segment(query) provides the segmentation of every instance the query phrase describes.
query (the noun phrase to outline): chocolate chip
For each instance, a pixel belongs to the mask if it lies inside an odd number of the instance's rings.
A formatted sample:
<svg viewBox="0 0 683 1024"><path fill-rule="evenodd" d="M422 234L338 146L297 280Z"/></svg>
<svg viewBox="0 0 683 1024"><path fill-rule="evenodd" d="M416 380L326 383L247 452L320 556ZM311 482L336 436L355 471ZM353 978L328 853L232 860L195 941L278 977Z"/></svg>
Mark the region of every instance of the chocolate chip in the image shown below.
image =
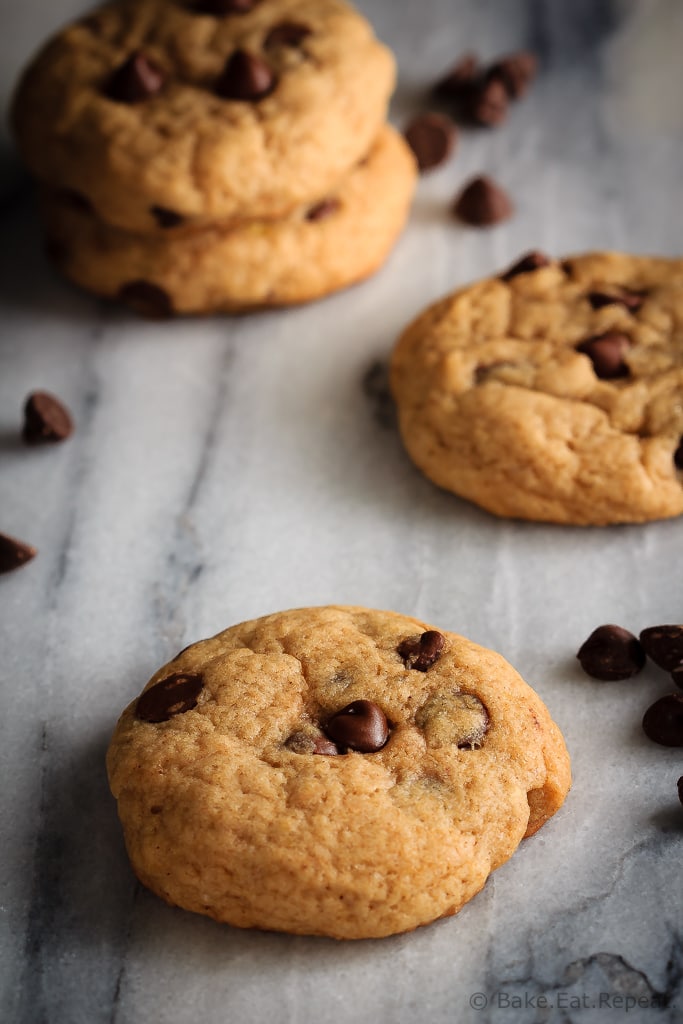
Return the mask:
<svg viewBox="0 0 683 1024"><path fill-rule="evenodd" d="M477 124L489 127L494 127L503 123L507 116L509 104L508 92L503 84L495 77L484 82L473 91L467 112L469 119Z"/></svg>
<svg viewBox="0 0 683 1024"><path fill-rule="evenodd" d="M446 74L446 75L437 82L433 89L435 95L445 99L450 99L458 102L469 96L472 88L479 79L479 60L473 53L467 53L460 58Z"/></svg>
<svg viewBox="0 0 683 1024"><path fill-rule="evenodd" d="M679 747L683 746L683 694L671 694L658 699L645 713L642 724L645 734L653 741L664 746Z"/></svg>
<svg viewBox="0 0 683 1024"><path fill-rule="evenodd" d="M683 660L679 665L675 666L671 671L671 678L674 683L678 688L683 689Z"/></svg>
<svg viewBox="0 0 683 1024"><path fill-rule="evenodd" d="M432 112L427 112L416 117L410 122L405 131L405 137L416 158L420 171L431 169L445 162L453 151L456 142L457 132L454 122L445 115Z"/></svg>
<svg viewBox="0 0 683 1024"><path fill-rule="evenodd" d="M151 319L165 319L171 316L173 312L172 304L169 296L163 289L149 282L142 280L125 283L118 292L118 298L141 316Z"/></svg>
<svg viewBox="0 0 683 1024"><path fill-rule="evenodd" d="M683 775L678 780L677 786L678 792L679 800L683 805Z"/></svg>
<svg viewBox="0 0 683 1024"><path fill-rule="evenodd" d="M389 733L388 724L385 714L374 702L367 700L358 700L351 703L332 716L325 727L326 735L339 746L365 753L378 751L386 744Z"/></svg>
<svg viewBox="0 0 683 1024"><path fill-rule="evenodd" d="M298 48L303 40L312 34L312 29L309 27L300 23L285 21L273 27L268 33L264 39L263 46L265 50L275 49L281 47L294 48Z"/></svg>
<svg viewBox="0 0 683 1024"><path fill-rule="evenodd" d="M324 736L320 734L312 734L302 730L294 733L289 737L285 744L286 747L296 753L303 754L312 754L332 756L340 754L335 744Z"/></svg>
<svg viewBox="0 0 683 1024"><path fill-rule="evenodd" d="M667 624L646 628L640 632L640 641L644 650L654 663L666 671L671 672L678 668L683 661L683 625L677 624Z"/></svg>
<svg viewBox="0 0 683 1024"><path fill-rule="evenodd" d="M37 391L29 395L24 406L24 421L22 435L25 442L32 445L57 442L67 439L73 433L73 422L69 411L57 397L47 392Z"/></svg>
<svg viewBox="0 0 683 1024"><path fill-rule="evenodd" d="M535 250L526 254L515 263L505 272L500 277L501 280L506 282L519 275L531 272L547 266L551 263L549 257L540 251Z"/></svg>
<svg viewBox="0 0 683 1024"><path fill-rule="evenodd" d="M404 661L407 668L423 672L427 671L440 657L445 645L445 637L436 630L427 630L418 637L410 637L402 641L397 648L398 654Z"/></svg>
<svg viewBox="0 0 683 1024"><path fill-rule="evenodd" d="M154 64L140 51L136 51L116 70L110 78L105 88L105 94L112 100L128 104L135 104L143 101L159 92L164 84L164 76L161 70Z"/></svg>
<svg viewBox="0 0 683 1024"><path fill-rule="evenodd" d="M216 85L216 93L224 99L246 101L257 101L267 96L273 91L277 83L276 77L267 62L260 57L238 48L228 60L224 70Z"/></svg>
<svg viewBox="0 0 683 1024"><path fill-rule="evenodd" d="M24 542L4 534L0 533L0 574L8 573L19 568L35 557L37 553L36 549Z"/></svg>
<svg viewBox="0 0 683 1024"><path fill-rule="evenodd" d="M489 716L486 708L479 698L472 694L460 692L434 694L416 713L416 724L423 730L428 747L436 748L454 745L462 749L476 749L480 747L489 726Z"/></svg>
<svg viewBox="0 0 683 1024"><path fill-rule="evenodd" d="M645 654L638 639L629 631L617 625L607 624L596 628L578 650L577 657L584 671L593 678L605 681L614 681L628 678L638 673L645 664Z"/></svg>
<svg viewBox="0 0 683 1024"><path fill-rule="evenodd" d="M193 6L197 12L221 16L231 14L242 14L247 13L252 10L260 0L200 0Z"/></svg>
<svg viewBox="0 0 683 1024"><path fill-rule="evenodd" d="M493 64L489 70L488 75L489 79L500 81L511 99L517 100L526 92L537 71L537 58L531 53L527 51L521 51L502 57Z"/></svg>
<svg viewBox="0 0 683 1024"><path fill-rule="evenodd" d="M185 713L196 707L199 695L203 688L203 679L201 675L176 673L159 682L143 693L138 700L135 711L136 717L147 722L158 723L165 721L176 715Z"/></svg>
<svg viewBox="0 0 683 1024"><path fill-rule="evenodd" d="M183 216L170 209L158 206L154 206L150 209L152 214L161 228L166 229L174 228L182 223L184 219Z"/></svg>
<svg viewBox="0 0 683 1024"><path fill-rule="evenodd" d="M604 334L592 337L583 342L576 347L577 351L586 355L591 359L596 376L600 379L615 379L624 377L629 375L629 368L623 358L624 354L630 347L631 343L628 336L620 332L611 331Z"/></svg>
<svg viewBox="0 0 683 1024"><path fill-rule="evenodd" d="M454 214L467 224L475 226L486 226L496 224L509 218L514 210L511 201L505 192L488 176L479 176L470 181L456 198L453 208Z"/></svg>
<svg viewBox="0 0 683 1024"><path fill-rule="evenodd" d="M341 205L339 200L335 198L328 198L319 202L310 208L305 215L305 219L312 222L317 222L326 219L335 213L340 209Z"/></svg>
<svg viewBox="0 0 683 1024"><path fill-rule="evenodd" d="M673 460L675 465L678 470L683 470L683 436L681 438L675 451L674 450Z"/></svg>
<svg viewBox="0 0 683 1024"><path fill-rule="evenodd" d="M591 307L595 310L614 304L620 304L626 307L630 312L637 312L643 304L645 297L644 293L632 292L626 290L622 290L617 293L610 293L598 291L593 291L589 293L587 297Z"/></svg>

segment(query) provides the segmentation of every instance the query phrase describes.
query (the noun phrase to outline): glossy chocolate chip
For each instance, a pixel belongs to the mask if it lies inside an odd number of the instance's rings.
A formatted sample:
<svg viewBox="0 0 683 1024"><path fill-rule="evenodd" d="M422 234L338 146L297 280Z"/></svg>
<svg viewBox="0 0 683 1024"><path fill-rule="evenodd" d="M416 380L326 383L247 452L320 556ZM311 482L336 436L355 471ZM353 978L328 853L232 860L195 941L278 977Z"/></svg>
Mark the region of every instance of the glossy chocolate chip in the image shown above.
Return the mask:
<svg viewBox="0 0 683 1024"><path fill-rule="evenodd" d="M176 673L159 682L143 693L138 700L135 711L136 717L147 722L158 723L166 721L172 717L189 711L196 707L199 696L203 688L203 679L201 675L182 673Z"/></svg>
<svg viewBox="0 0 683 1024"><path fill-rule="evenodd" d="M535 250L524 255L506 271L500 275L500 279L506 282L519 275L533 272L541 268L548 266L551 262L549 257L541 251Z"/></svg>
<svg viewBox="0 0 683 1024"><path fill-rule="evenodd" d="M378 751L386 744L389 733L387 718L379 706L370 700L357 700L346 706L329 719L325 727L326 734L337 746L365 753Z"/></svg>
<svg viewBox="0 0 683 1024"><path fill-rule="evenodd" d="M477 124L489 127L495 127L503 123L507 117L509 105L508 92L502 83L495 77L484 82L473 91L467 112L471 120Z"/></svg>
<svg viewBox="0 0 683 1024"><path fill-rule="evenodd" d="M440 657L445 645L445 638L441 633L435 630L427 630L418 637L409 637L402 641L397 648L398 654L403 660L407 668L423 672L427 671Z"/></svg>
<svg viewBox="0 0 683 1024"><path fill-rule="evenodd" d="M242 14L247 13L255 7L259 0L198 0L194 5L194 10L200 13L211 14L217 16L222 16L230 14Z"/></svg>
<svg viewBox="0 0 683 1024"><path fill-rule="evenodd" d="M683 437L681 437L677 447L674 452L673 459L675 467L679 470L683 470Z"/></svg>
<svg viewBox="0 0 683 1024"><path fill-rule="evenodd" d="M322 734L314 734L300 730L292 734L286 741L285 746L294 752L300 754L311 754L331 756L338 755L339 751L334 743Z"/></svg>
<svg viewBox="0 0 683 1024"><path fill-rule="evenodd" d="M143 280L127 282L120 288L117 298L142 316L149 319L166 319L172 315L173 309L170 298L166 292L158 286Z"/></svg>
<svg viewBox="0 0 683 1024"><path fill-rule="evenodd" d="M8 573L17 569L29 562L37 553L36 549L22 541L2 533L0 533L0 574Z"/></svg>
<svg viewBox="0 0 683 1024"><path fill-rule="evenodd" d="M600 379L608 380L626 377L629 373L629 369L623 357L630 347L631 343L628 336L620 332L611 331L604 334L589 338L577 346L577 351L588 356L592 363L596 376Z"/></svg>
<svg viewBox="0 0 683 1024"><path fill-rule="evenodd" d="M326 219L334 214L340 209L341 205L338 199L332 197L323 200L314 205L306 212L305 219L312 222L318 222Z"/></svg>
<svg viewBox="0 0 683 1024"><path fill-rule="evenodd" d="M584 671L593 678L605 681L613 681L626 679L640 672L646 662L645 653L637 637L627 630L617 625L607 624L595 629L579 649L577 657Z"/></svg>
<svg viewBox="0 0 683 1024"><path fill-rule="evenodd" d="M640 641L645 652L654 663L666 671L672 672L683 663L683 625L677 624L667 624L646 628L640 632Z"/></svg>
<svg viewBox="0 0 683 1024"><path fill-rule="evenodd" d="M673 693L661 698L648 708L643 718L643 729L648 738L661 745L672 747L683 747L683 694Z"/></svg>
<svg viewBox="0 0 683 1024"><path fill-rule="evenodd" d="M679 800L683 806L683 775L678 780L677 787Z"/></svg>
<svg viewBox="0 0 683 1024"><path fill-rule="evenodd" d="M440 98L452 100L459 102L468 97L472 88L479 79L480 71L478 58L472 53L467 53L461 57L441 79L433 87L434 94Z"/></svg>
<svg viewBox="0 0 683 1024"><path fill-rule="evenodd" d="M499 58L490 68L488 72L489 79L499 81L504 87L510 98L516 100L523 96L537 72L538 63L536 56L528 51L520 51Z"/></svg>
<svg viewBox="0 0 683 1024"><path fill-rule="evenodd" d="M305 38L312 34L312 29L309 27L300 23L285 21L275 26L269 31L264 40L263 44L264 50L270 50L282 47L291 48L298 48Z"/></svg>
<svg viewBox="0 0 683 1024"><path fill-rule="evenodd" d="M587 298L594 311L609 305L619 304L624 306L631 312L637 312L643 304L645 297L644 293L635 292L631 292L624 289L613 293L598 291L589 292Z"/></svg>
<svg viewBox="0 0 683 1024"><path fill-rule="evenodd" d="M489 726L489 716L486 708L479 698L472 694L460 692L434 694L416 713L416 725L423 730L428 747L436 748L454 745L462 749L475 749L480 748Z"/></svg>
<svg viewBox="0 0 683 1024"><path fill-rule="evenodd" d="M405 137L416 158L419 170L423 171L431 169L444 163L452 153L456 142L457 130L453 121L445 115L433 112L428 112L419 115L412 120L405 129Z"/></svg>
<svg viewBox="0 0 683 1024"><path fill-rule="evenodd" d="M514 210L511 201L505 192L488 176L479 176L469 182L457 197L454 204L453 211L459 219L473 226L489 226L508 219Z"/></svg>
<svg viewBox="0 0 683 1024"><path fill-rule="evenodd" d="M73 421L68 409L56 396L44 391L37 391L29 395L24 406L24 422L22 432L22 436L25 442L32 445L60 442L68 438L73 433Z"/></svg>
<svg viewBox="0 0 683 1024"><path fill-rule="evenodd" d="M173 210L158 206L152 206L151 212L160 227L164 229L169 229L178 226L183 223L184 217Z"/></svg>
<svg viewBox="0 0 683 1024"><path fill-rule="evenodd" d="M135 104L143 101L158 93L164 85L164 76L161 70L141 51L136 51L113 73L105 88L105 93L107 97L115 101L128 104Z"/></svg>
<svg viewBox="0 0 683 1024"><path fill-rule="evenodd" d="M266 61L262 58L239 48L230 57L221 76L216 84L216 93L224 99L255 102L269 95L275 88L277 81L276 76Z"/></svg>

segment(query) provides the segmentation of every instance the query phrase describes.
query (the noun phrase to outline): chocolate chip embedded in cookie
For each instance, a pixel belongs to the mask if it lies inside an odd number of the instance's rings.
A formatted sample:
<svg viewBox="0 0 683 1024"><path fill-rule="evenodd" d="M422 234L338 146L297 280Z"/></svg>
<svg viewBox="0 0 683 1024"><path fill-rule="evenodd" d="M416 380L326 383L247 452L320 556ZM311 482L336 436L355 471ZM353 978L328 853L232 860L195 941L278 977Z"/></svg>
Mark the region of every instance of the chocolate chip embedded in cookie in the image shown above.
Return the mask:
<svg viewBox="0 0 683 1024"><path fill-rule="evenodd" d="M391 380L403 441L416 464L432 481L500 516L580 525L639 522L680 515L683 511L683 337L676 326L683 315L683 260L634 256L618 253L592 253L557 262L538 255L526 257L500 276L469 285L434 305L405 330L392 355Z"/></svg>
<svg viewBox="0 0 683 1024"><path fill-rule="evenodd" d="M132 864L141 881L171 903L234 925L345 938L377 937L411 929L455 912L481 889L491 871L508 859L524 836L532 834L561 806L570 784L569 759L561 736L540 699L502 657L451 633L395 613L336 606L283 612L238 625L191 647L158 672L118 721L106 761ZM397 652L409 641L439 657L413 672Z"/></svg>
<svg viewBox="0 0 683 1024"><path fill-rule="evenodd" d="M367 153L384 120L395 79L395 62L389 50L377 41L367 19L342 0L271 0L259 3L243 0L124 0L106 5L87 19L64 28L35 57L20 80L13 105L12 120L19 150L29 170L39 181L81 192L106 223L142 235L168 230L156 220L154 209L171 210L181 218L183 231L204 225L283 217L312 198L334 191L340 179Z"/></svg>

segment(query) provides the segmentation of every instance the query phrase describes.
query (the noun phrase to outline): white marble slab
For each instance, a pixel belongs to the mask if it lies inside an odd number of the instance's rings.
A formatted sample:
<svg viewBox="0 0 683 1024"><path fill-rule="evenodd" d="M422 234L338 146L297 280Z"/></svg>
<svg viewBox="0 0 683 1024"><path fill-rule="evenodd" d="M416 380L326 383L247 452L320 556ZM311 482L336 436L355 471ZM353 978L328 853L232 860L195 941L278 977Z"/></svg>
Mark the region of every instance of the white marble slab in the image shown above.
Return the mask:
<svg viewBox="0 0 683 1024"><path fill-rule="evenodd" d="M435 75L468 47L487 57L527 44L538 50L544 69L532 93L499 132L463 133L455 161L422 181L409 228L384 271L361 287L305 309L242 318L146 324L99 304L58 281L43 261L28 190L7 154L3 164L0 387L0 529L32 541L41 552L31 565L0 581L2 676L0 858L1 1020L7 1024L241 1024L469 1022L673 1022L683 1018L680 861L683 820L675 792L681 753L650 745L639 729L643 709L668 686L654 668L627 684L593 684L578 669L573 653L595 625L614 620L632 629L682 618L681 521L606 529L576 529L498 521L429 485L409 464L394 431L379 424L361 383L369 365L386 356L401 326L430 300L459 283L493 272L532 246L557 254L598 246L677 255L682 247L683 103L683 5L677 0L423 0L418 4L366 0L361 5L398 54L401 76L393 116L402 125ZM103 754L117 714L159 664L183 645L239 620L280 608L328 602L360 603L415 614L500 650L534 684L567 735L576 781L565 807L455 918L398 938L356 944L239 932L166 906L136 885L129 868L104 773ZM5 97L22 61L47 32L82 6L76 0L0 2L2 82ZM476 171L491 171L514 195L519 213L508 223L483 233L457 226L446 210L460 182ZM71 405L79 428L67 445L26 451L16 440L23 397L37 386L52 389ZM626 996L663 1002L661 1009L618 1005Z"/></svg>

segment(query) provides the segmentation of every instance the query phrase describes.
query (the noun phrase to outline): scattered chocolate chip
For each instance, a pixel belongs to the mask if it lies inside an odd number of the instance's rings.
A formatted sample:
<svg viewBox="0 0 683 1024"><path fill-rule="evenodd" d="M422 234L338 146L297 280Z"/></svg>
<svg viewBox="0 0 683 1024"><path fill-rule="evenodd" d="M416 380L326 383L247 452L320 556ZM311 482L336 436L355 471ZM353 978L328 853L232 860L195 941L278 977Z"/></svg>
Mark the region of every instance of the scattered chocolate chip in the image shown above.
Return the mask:
<svg viewBox="0 0 683 1024"><path fill-rule="evenodd" d="M680 666L683 661L683 625L677 624L667 624L646 628L640 632L640 641L645 652L657 666L671 673Z"/></svg>
<svg viewBox="0 0 683 1024"><path fill-rule="evenodd" d="M466 223L475 226L489 226L508 219L512 215L513 209L511 201L505 192L488 176L479 176L469 182L456 198L453 208L455 215Z"/></svg>
<svg viewBox="0 0 683 1024"><path fill-rule="evenodd" d="M505 272L500 277L501 280L506 282L519 275L531 272L551 264L549 257L540 251L535 250L526 254L515 263Z"/></svg>
<svg viewBox="0 0 683 1024"><path fill-rule="evenodd" d="M151 319L166 319L174 313L171 301L167 293L159 287L147 281L140 280L126 283L119 289L118 298L141 316Z"/></svg>
<svg viewBox="0 0 683 1024"><path fill-rule="evenodd" d="M104 90L107 97L115 101L130 104L141 102L158 93L164 85L164 76L161 70L154 64L140 51L136 51L116 70L110 78Z"/></svg>
<svg viewBox="0 0 683 1024"><path fill-rule="evenodd" d="M402 641L397 648L397 652L404 662L407 668L423 672L427 671L440 657L445 645L445 637L436 630L427 630L418 637L410 637Z"/></svg>
<svg viewBox="0 0 683 1024"><path fill-rule="evenodd" d="M416 724L423 730L428 747L436 748L454 745L462 749L479 749L489 726L489 716L486 708L479 698L472 694L457 692L449 693L434 694L416 713Z"/></svg>
<svg viewBox="0 0 683 1024"><path fill-rule="evenodd" d="M68 188L62 188L55 191L55 196L56 200L63 205L82 213L93 213L93 208L91 202L87 197L77 190Z"/></svg>
<svg viewBox="0 0 683 1024"><path fill-rule="evenodd" d="M677 786L678 792L679 800L683 805L683 775L678 780Z"/></svg>
<svg viewBox="0 0 683 1024"><path fill-rule="evenodd" d="M416 117L410 122L405 131L405 137L417 160L418 166L420 171L428 170L440 165L446 161L453 151L457 136L457 130L453 121L445 115L432 112L427 112Z"/></svg>
<svg viewBox="0 0 683 1024"><path fill-rule="evenodd" d="M341 205L338 199L332 197L324 199L313 206L306 213L305 218L307 221L316 222L326 219L335 213L340 209Z"/></svg>
<svg viewBox="0 0 683 1024"><path fill-rule="evenodd" d="M477 124L489 127L494 127L503 123L507 117L509 104L508 92L502 82L495 78L491 78L473 90L470 100L467 113L470 120Z"/></svg>
<svg viewBox="0 0 683 1024"><path fill-rule="evenodd" d="M608 305L619 304L624 305L630 312L637 312L643 304L645 297L644 293L631 292L626 290L622 290L617 293L610 293L598 291L593 291L589 293L587 297L592 309L597 310Z"/></svg>
<svg viewBox="0 0 683 1024"><path fill-rule="evenodd" d="M615 379L624 377L629 375L629 369L623 357L630 347L631 343L628 336L620 332L611 331L598 336L591 337L577 346L576 351L586 355L591 359L596 376L600 379Z"/></svg>
<svg viewBox="0 0 683 1024"><path fill-rule="evenodd" d="M267 62L260 57L238 48L228 60L224 70L216 85L216 93L224 99L246 101L257 101L269 95L274 89L277 83L276 77Z"/></svg>
<svg viewBox="0 0 683 1024"><path fill-rule="evenodd" d="M340 754L335 744L324 736L320 734L312 734L302 730L294 733L289 737L285 744L286 747L296 753L303 754L312 754L332 756Z"/></svg>
<svg viewBox="0 0 683 1024"><path fill-rule="evenodd" d="M305 38L312 34L312 29L309 27L300 23L285 21L275 26L269 31L264 40L263 45L265 50L275 49L280 47L297 48Z"/></svg>
<svg viewBox="0 0 683 1024"><path fill-rule="evenodd" d="M35 557L37 553L36 549L24 542L4 534L0 533L0 574L8 573L19 568Z"/></svg>
<svg viewBox="0 0 683 1024"><path fill-rule="evenodd" d="M473 53L467 53L460 58L446 74L446 75L437 82L433 89L434 94L439 97L459 101L469 96L471 89L478 81L480 72L478 59Z"/></svg>
<svg viewBox="0 0 683 1024"><path fill-rule="evenodd" d="M664 746L675 747L683 747L683 694L673 694L665 696L656 701L645 713L642 724L645 734L653 741Z"/></svg>
<svg viewBox="0 0 683 1024"><path fill-rule="evenodd" d="M73 422L69 411L57 397L47 392L37 391L29 395L24 406L24 421L22 435L25 442L32 445L57 442L67 439L73 433Z"/></svg>
<svg viewBox="0 0 683 1024"><path fill-rule="evenodd" d="M645 653L639 641L632 633L617 625L607 624L596 628L579 649L577 657L584 671L593 678L605 681L613 681L626 679L640 672L646 662Z"/></svg>
<svg viewBox="0 0 683 1024"><path fill-rule="evenodd" d="M671 678L674 683L678 688L683 689L683 661L680 663L671 670Z"/></svg>
<svg viewBox="0 0 683 1024"><path fill-rule="evenodd" d="M683 470L683 437L681 437L678 446L674 452L673 459L675 465L678 470Z"/></svg>
<svg viewBox="0 0 683 1024"><path fill-rule="evenodd" d="M260 0L200 0L193 6L197 12L221 16L229 14L242 14L247 13L252 10Z"/></svg>
<svg viewBox="0 0 683 1024"><path fill-rule="evenodd" d="M537 58L531 53L526 50L500 57L491 67L488 72L489 80L497 80L501 82L510 98L516 100L523 96L537 72Z"/></svg>
<svg viewBox="0 0 683 1024"><path fill-rule="evenodd" d="M152 206L151 212L160 227L166 229L174 228L182 223L184 219L182 215L172 210L158 206Z"/></svg>
<svg viewBox="0 0 683 1024"><path fill-rule="evenodd" d="M143 693L138 700L135 711L136 717L147 722L158 723L165 721L176 715L185 713L196 707L199 695L203 688L203 679L201 675L181 673L176 673L159 682Z"/></svg>
<svg viewBox="0 0 683 1024"><path fill-rule="evenodd" d="M339 746L365 753L378 751L386 744L389 733L388 724L385 714L374 702L367 700L357 700L346 706L329 719L325 728L328 737Z"/></svg>

